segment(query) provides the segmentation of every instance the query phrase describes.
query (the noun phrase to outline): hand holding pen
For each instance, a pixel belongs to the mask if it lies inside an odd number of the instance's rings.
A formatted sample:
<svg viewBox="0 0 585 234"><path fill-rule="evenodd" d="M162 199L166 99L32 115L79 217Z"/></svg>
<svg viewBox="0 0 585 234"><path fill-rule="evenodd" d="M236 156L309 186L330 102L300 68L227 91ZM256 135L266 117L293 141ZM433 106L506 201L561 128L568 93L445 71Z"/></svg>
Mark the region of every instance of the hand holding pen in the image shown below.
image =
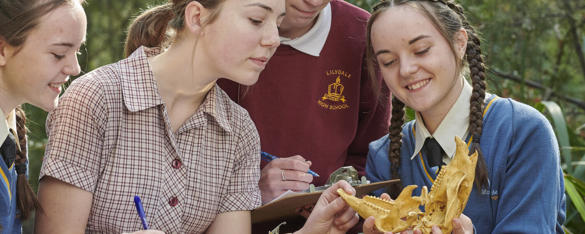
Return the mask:
<svg viewBox="0 0 585 234"><path fill-rule="evenodd" d="M278 159L278 157L271 154L265 152L261 152L261 156L263 161L269 162L275 159ZM310 169L306 172L316 177L319 177L319 175ZM284 178L284 176L282 177ZM284 180L286 179L282 179Z"/></svg>
<svg viewBox="0 0 585 234"><path fill-rule="evenodd" d="M265 152L261 154L262 160L269 162L263 168L261 172L261 177L259 182L259 186L262 194L262 199L263 203L267 203L288 190L300 192L308 189L310 184L313 180L314 176L318 176L318 174L310 170L311 162L299 155L288 157L278 157Z"/></svg>

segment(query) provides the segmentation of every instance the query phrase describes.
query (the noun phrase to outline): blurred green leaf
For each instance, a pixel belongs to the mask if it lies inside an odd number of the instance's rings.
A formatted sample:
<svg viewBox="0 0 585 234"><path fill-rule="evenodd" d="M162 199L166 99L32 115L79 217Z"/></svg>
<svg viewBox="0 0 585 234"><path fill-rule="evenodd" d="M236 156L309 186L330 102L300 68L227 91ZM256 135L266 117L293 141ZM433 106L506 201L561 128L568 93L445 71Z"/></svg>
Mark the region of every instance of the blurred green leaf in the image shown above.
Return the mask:
<svg viewBox="0 0 585 234"><path fill-rule="evenodd" d="M565 175L565 185L566 191L575 207L580 215L583 221L585 221L585 203L584 199L585 195L585 183L576 179L570 175Z"/></svg>
<svg viewBox="0 0 585 234"><path fill-rule="evenodd" d="M572 160L571 147L568 134L567 127L563 113L559 105L552 101L542 101L542 103L546 108L552 119L553 124L560 148L561 152L561 156L563 157L567 172L570 174L573 172L573 167L571 164Z"/></svg>

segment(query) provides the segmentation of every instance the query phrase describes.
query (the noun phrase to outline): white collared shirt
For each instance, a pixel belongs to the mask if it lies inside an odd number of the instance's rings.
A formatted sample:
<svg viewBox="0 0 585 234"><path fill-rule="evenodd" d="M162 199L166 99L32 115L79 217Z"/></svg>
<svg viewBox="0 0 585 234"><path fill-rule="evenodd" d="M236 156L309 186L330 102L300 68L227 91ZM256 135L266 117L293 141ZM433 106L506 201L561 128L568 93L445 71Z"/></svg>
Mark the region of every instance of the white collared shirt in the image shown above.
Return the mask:
<svg viewBox="0 0 585 234"><path fill-rule="evenodd" d="M413 154L410 159L413 160L422 148L426 139L430 137L435 138L446 154L442 161L447 164L455 154L456 148L456 144L453 136L458 136L463 140L467 136L469 124L470 100L472 92L472 87L464 78L464 85L460 95L455 103L438 127L432 136L424 125L418 123L424 123L422 118L418 112L416 113L415 140L415 149Z"/></svg>
<svg viewBox="0 0 585 234"><path fill-rule="evenodd" d="M4 120L3 123L0 123L0 144L1 146L8 135L9 131L11 131L16 139L18 139L16 123L16 117L15 112L13 109L7 116L1 109L0 112L0 120ZM20 149L20 146L18 140L16 140L17 149Z"/></svg>
<svg viewBox="0 0 585 234"><path fill-rule="evenodd" d="M3 143L4 140L9 132L9 125L6 116L2 110L0 110L0 121L3 123L0 123L0 138ZM12 112L8 114L10 115ZM1 142L0 145L2 144ZM1 121L2 120L4 121Z"/></svg>
<svg viewBox="0 0 585 234"><path fill-rule="evenodd" d="M323 48L328 36L331 26L332 18L331 7L330 3L322 9L317 18L317 20L313 26L308 32L303 35L299 37L294 39L290 39L285 37L280 37L282 44L288 45L304 53L317 57L319 56L321 51Z"/></svg>

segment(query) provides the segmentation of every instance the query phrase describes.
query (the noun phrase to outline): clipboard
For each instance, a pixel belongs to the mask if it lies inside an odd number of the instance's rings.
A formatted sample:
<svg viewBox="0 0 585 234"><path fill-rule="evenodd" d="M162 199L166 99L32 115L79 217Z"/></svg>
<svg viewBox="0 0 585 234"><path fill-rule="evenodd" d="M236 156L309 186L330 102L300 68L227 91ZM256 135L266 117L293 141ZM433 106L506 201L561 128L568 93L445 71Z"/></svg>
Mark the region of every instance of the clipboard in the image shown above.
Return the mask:
<svg viewBox="0 0 585 234"><path fill-rule="evenodd" d="M309 192L289 194L277 200L273 201L251 211L252 223L257 223L275 220L286 219L284 218L298 216L297 209L307 205L315 204L318 200L323 191L318 191L314 192ZM390 180L354 186L356 190L356 197L361 197L371 192L388 186L399 181L399 179L393 179L395 180Z"/></svg>

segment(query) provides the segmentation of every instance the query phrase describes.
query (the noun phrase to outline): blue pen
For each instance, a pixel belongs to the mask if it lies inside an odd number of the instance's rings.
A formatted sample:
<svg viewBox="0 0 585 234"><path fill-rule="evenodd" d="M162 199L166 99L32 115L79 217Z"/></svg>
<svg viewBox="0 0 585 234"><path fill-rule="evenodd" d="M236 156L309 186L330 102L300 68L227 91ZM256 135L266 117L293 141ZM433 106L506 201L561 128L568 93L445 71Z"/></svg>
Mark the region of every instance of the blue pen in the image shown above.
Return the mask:
<svg viewBox="0 0 585 234"><path fill-rule="evenodd" d="M261 152L261 156L264 161L269 162L275 159L278 159L278 157L271 154L265 152ZM319 175L313 171L309 169L307 173L308 173L316 177L319 177Z"/></svg>
<svg viewBox="0 0 585 234"><path fill-rule="evenodd" d="M141 201L139 196L135 196L134 198L134 202L139 216L141 220L143 228L146 230L149 229L148 226L148 224L145 215L144 210L142 206Z"/></svg>

